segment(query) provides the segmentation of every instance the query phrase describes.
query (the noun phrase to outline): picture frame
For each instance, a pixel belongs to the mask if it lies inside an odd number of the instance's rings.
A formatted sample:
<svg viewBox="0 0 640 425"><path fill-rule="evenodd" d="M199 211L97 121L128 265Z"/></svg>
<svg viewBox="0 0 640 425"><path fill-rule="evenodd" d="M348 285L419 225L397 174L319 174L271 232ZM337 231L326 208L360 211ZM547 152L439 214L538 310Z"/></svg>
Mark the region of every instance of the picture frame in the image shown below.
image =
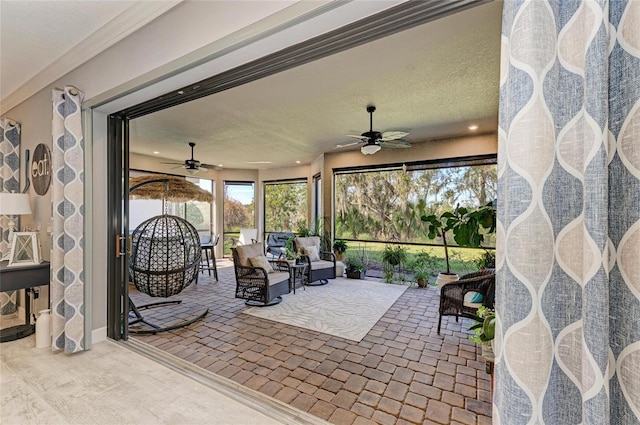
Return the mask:
<svg viewBox="0 0 640 425"><path fill-rule="evenodd" d="M35 265L40 264L42 260L41 250L39 238L39 234L36 232L14 232L11 244L8 267L13 267Z"/></svg>

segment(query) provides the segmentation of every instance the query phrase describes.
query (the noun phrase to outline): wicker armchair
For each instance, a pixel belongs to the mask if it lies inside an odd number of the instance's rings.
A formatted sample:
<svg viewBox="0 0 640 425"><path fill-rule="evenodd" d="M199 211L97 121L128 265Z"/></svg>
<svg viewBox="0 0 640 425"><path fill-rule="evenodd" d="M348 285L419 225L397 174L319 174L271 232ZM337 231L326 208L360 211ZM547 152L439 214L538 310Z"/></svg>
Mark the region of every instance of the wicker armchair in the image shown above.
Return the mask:
<svg viewBox="0 0 640 425"><path fill-rule="evenodd" d="M463 313L475 313L482 304L493 309L495 293L495 270L491 269L483 271L471 273L462 276L459 280L445 284L441 289L437 333L440 335L442 316L455 316L457 322L459 317ZM471 298L475 292L483 294L483 300L480 304L471 302Z"/></svg>
<svg viewBox="0 0 640 425"><path fill-rule="evenodd" d="M295 251L301 254L301 259L311 265L307 269L307 285L313 285L313 282L320 282L315 285L323 285L328 283L328 279L336 279L336 259L334 254L330 252L320 250L320 239L317 235L310 237L296 237L293 242ZM313 261L310 256L301 252L304 248L314 246L318 252L319 260Z"/></svg>
<svg viewBox="0 0 640 425"><path fill-rule="evenodd" d="M245 304L253 306L268 306L277 304L282 301L281 296L290 292L290 276L288 264L285 262L270 262L274 270L274 273L268 273L264 268L252 267L250 258L255 257L260 255L264 255L263 248L261 243L253 243L255 244L243 245L232 248L234 267L236 278L236 290L235 297L245 299Z"/></svg>

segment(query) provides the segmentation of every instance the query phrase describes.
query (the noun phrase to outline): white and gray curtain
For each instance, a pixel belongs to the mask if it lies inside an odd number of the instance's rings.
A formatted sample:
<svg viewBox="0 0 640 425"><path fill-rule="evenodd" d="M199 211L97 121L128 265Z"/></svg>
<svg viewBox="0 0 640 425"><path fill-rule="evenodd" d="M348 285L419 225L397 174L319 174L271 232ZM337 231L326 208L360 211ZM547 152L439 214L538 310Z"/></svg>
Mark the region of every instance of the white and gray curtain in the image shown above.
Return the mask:
<svg viewBox="0 0 640 425"><path fill-rule="evenodd" d="M504 1L500 92L499 155L499 216L496 296L499 325L496 342L497 355L493 421L497 424L640 424L640 1L614 0Z"/></svg>
<svg viewBox="0 0 640 425"><path fill-rule="evenodd" d="M0 188L2 192L20 192L20 124L10 119L0 119ZM7 315L16 313L16 291L0 292L0 315ZM0 227L1 231L0 244L0 258L10 251L8 216L0 216Z"/></svg>
<svg viewBox="0 0 640 425"><path fill-rule="evenodd" d="M52 236L51 261L52 347L53 351L64 349L65 353L72 353L84 350L85 344L84 316L85 312L84 299L85 280L84 266L84 144L82 128L81 107L83 93L73 87L68 86L63 90L53 89L52 151Z"/></svg>

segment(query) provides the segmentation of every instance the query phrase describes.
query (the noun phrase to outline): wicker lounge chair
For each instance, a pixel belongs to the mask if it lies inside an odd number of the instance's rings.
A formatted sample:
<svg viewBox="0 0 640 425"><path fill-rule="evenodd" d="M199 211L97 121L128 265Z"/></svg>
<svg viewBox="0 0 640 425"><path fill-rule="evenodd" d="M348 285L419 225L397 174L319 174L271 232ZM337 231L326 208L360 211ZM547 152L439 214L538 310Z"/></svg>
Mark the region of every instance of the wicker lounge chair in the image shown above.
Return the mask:
<svg viewBox="0 0 640 425"><path fill-rule="evenodd" d="M287 262L280 262L274 261L270 263L274 270L274 273L269 273L263 268L256 267L252 266L250 259L264 254L262 243L256 243L247 245L238 246L232 249L235 273L237 283L235 297L245 299L245 304L253 306L264 306L275 305L282 301L281 295L289 293L290 274Z"/></svg>
<svg viewBox="0 0 640 425"><path fill-rule="evenodd" d="M463 313L475 313L480 306L484 305L490 308L493 308L495 292L494 286L495 282L495 269L488 269L483 271L466 274L456 281L445 284L441 289L440 299L439 316L437 331L438 335L440 335L442 316L455 316L457 322L459 316ZM479 303L470 302L475 292L483 295L483 301Z"/></svg>
<svg viewBox="0 0 640 425"><path fill-rule="evenodd" d="M328 279L336 279L336 262L335 255L330 252L320 250L320 239L317 235L311 237L296 237L294 240L294 247L296 251L301 254L301 259L311 265L307 269L307 285L314 285L313 282L320 282L315 285L323 285L328 283ZM314 261L309 255L302 252L309 247L314 247L318 254L318 258Z"/></svg>

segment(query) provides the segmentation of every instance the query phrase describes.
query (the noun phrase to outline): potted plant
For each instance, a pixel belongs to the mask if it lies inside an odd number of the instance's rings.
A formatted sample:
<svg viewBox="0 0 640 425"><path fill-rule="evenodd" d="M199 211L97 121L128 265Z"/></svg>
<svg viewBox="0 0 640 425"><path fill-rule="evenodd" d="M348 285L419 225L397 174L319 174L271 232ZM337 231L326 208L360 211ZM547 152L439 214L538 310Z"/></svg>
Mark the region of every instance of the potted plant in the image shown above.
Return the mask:
<svg viewBox="0 0 640 425"><path fill-rule="evenodd" d="M488 233L494 233L496 228L496 209L492 202L475 210L470 210L464 207L457 205L453 211L447 211L438 216L434 214L427 216L422 215L421 220L428 224L428 231L427 235L430 239L434 239L438 236L442 237L445 252L446 272L441 273L438 277L438 282L439 286L449 281L457 280L457 275L451 272L450 266L448 246L446 237L448 230L453 233L454 239L458 246L475 247L480 247L484 239L484 234L483 229Z"/></svg>
<svg viewBox="0 0 640 425"><path fill-rule="evenodd" d="M294 237L292 237L287 240L285 247L285 256L287 261L291 264L296 264L296 263L300 257L300 256L295 250L293 245Z"/></svg>
<svg viewBox="0 0 640 425"><path fill-rule="evenodd" d="M358 258L352 257L348 257L345 261L345 270L348 278L353 279L363 279L366 273L366 269L363 261Z"/></svg>
<svg viewBox="0 0 640 425"><path fill-rule="evenodd" d="M386 245L383 252L382 261L394 267L401 264L405 262L407 257L406 248L399 245Z"/></svg>
<svg viewBox="0 0 640 425"><path fill-rule="evenodd" d="M480 270L490 269L495 268L495 251L490 251L486 249L479 257L474 260L474 262Z"/></svg>
<svg viewBox="0 0 640 425"><path fill-rule="evenodd" d="M470 340L482 345L483 353L483 357L490 361L494 361L495 357L493 350L493 341L495 337L495 328L496 316L495 311L484 306L480 306L475 314L463 313L462 316L475 320L475 323L468 329L474 331L474 335L469 337Z"/></svg>
<svg viewBox="0 0 640 425"><path fill-rule="evenodd" d="M419 287L424 287L428 285L428 280L429 276L433 275L438 266L439 262L438 258L425 251L422 251L414 255L413 261L410 262L408 266L409 271L413 273L414 278L417 282Z"/></svg>
<svg viewBox="0 0 640 425"><path fill-rule="evenodd" d="M345 253L348 247L346 241L338 239L334 242L333 246L333 250L337 261L343 261L344 257L344 253Z"/></svg>
<svg viewBox="0 0 640 425"><path fill-rule="evenodd" d="M427 286L428 272L424 269L420 268L415 270L414 275L415 280L416 279L417 283L420 288L423 288Z"/></svg>

